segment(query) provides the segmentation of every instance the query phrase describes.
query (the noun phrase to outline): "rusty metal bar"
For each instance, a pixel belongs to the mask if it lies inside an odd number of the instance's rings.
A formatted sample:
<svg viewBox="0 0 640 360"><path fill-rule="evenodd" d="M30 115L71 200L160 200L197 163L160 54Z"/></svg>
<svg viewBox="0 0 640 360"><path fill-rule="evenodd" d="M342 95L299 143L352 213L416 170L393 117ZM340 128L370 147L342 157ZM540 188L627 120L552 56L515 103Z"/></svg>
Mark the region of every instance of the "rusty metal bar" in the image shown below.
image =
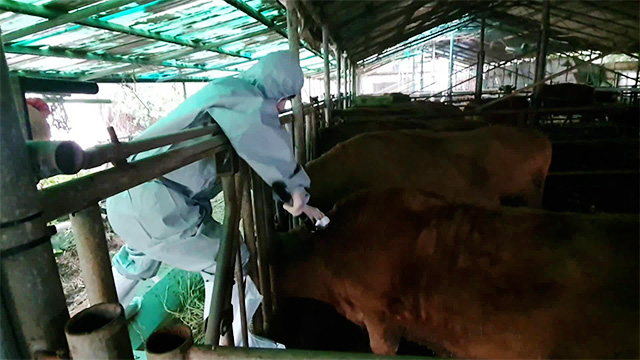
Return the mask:
<svg viewBox="0 0 640 360"><path fill-rule="evenodd" d="M242 262L240 244L241 243L240 239L239 226L236 226L235 247L235 267L234 271L235 275L235 281L237 285L239 303L239 307L241 319L241 334L244 347L248 347L248 326L246 308L244 278L242 268ZM240 220L242 213L242 200L246 181L239 169L235 176L235 185L237 205L235 210L237 213L238 221Z"/></svg>
<svg viewBox="0 0 640 360"><path fill-rule="evenodd" d="M252 177L255 203L254 203L257 238L256 244L257 246L257 262L259 277L259 289L263 298L262 302L263 332L268 333L272 310L272 303L269 268L267 256L268 252L268 246L267 221L273 219L267 219L265 213L265 208L267 205L265 201L265 189L267 186L261 178L252 170Z"/></svg>
<svg viewBox="0 0 640 360"><path fill-rule="evenodd" d="M64 334L64 325L69 317L50 241L52 231L47 228L36 188L35 176L29 163L29 157L10 86L9 71L3 49L0 45L0 145L0 162L2 169L0 176L0 248L1 308L4 313L2 320L3 331L8 326L16 341L6 351L12 353L19 352L19 357L32 358L39 352L54 353L59 350L66 351L67 344Z"/></svg>
<svg viewBox="0 0 640 360"><path fill-rule="evenodd" d="M133 352L123 308L119 303L101 303L84 310L74 316L64 328L73 360L94 359L111 359L115 360L126 359L134 359Z"/></svg>
<svg viewBox="0 0 640 360"><path fill-rule="evenodd" d="M86 169L96 167L109 162L115 162L125 160L130 156L144 151L193 139L209 135L219 135L223 133L217 124L186 130L170 134L138 140L116 144L112 143L101 145L85 150L83 168Z"/></svg>
<svg viewBox="0 0 640 360"><path fill-rule="evenodd" d="M190 329L185 324L161 329L151 335L147 344L147 355L149 360L171 360L175 359L194 360L225 359L244 359L248 360L269 359L297 359L301 360L312 359L421 359L426 357L406 356L386 356L363 353L331 352L327 351L292 350L245 348L228 348L220 347L213 350L209 347L192 347L193 340Z"/></svg>
<svg viewBox="0 0 640 360"><path fill-rule="evenodd" d="M213 292L204 340L206 345L218 346L221 334L223 337L219 345L228 346L234 346L232 325L233 311L231 303L231 294L235 256L235 248L238 241L239 213L236 198L235 174L220 175L223 189L225 206L225 213L223 227L223 234L216 259L216 271Z"/></svg>
<svg viewBox="0 0 640 360"><path fill-rule="evenodd" d="M70 218L78 254L80 266L89 302L92 306L101 303L118 303L118 299L111 269L111 262L101 213L98 203L87 208L71 214Z"/></svg>
<svg viewBox="0 0 640 360"><path fill-rule="evenodd" d="M304 139L304 123L301 96L298 92L292 101L293 119L293 128L295 155L298 163L304 163L304 159L306 158L306 151ZM287 1L287 30L289 49L296 56L298 66L299 64L300 41L299 36L299 21L297 9L296 10L297 5L295 1Z"/></svg>
<svg viewBox="0 0 640 360"><path fill-rule="evenodd" d="M62 216L84 208L106 198L150 180L154 179L169 172L228 148L228 141L224 135L219 135L208 139L202 140L190 146L173 150L154 156L79 178L50 187L40 191L40 197L44 207L43 217L45 221L50 221Z"/></svg>

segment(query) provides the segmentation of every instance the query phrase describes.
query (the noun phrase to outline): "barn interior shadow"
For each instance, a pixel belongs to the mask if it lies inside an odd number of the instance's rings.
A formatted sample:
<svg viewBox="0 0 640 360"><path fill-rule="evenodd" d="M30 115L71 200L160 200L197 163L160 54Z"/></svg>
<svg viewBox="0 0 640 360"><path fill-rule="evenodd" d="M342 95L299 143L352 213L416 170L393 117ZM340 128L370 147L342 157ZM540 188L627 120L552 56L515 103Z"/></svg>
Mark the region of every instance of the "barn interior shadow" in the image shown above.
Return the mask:
<svg viewBox="0 0 640 360"><path fill-rule="evenodd" d="M282 299L278 310L273 315L269 337L273 340L283 344L289 349L370 353L369 340L366 330L351 322L341 315L330 305L314 299L298 298ZM403 340L400 344L398 355L409 355L431 357L436 357L435 353L428 348L415 343Z"/></svg>

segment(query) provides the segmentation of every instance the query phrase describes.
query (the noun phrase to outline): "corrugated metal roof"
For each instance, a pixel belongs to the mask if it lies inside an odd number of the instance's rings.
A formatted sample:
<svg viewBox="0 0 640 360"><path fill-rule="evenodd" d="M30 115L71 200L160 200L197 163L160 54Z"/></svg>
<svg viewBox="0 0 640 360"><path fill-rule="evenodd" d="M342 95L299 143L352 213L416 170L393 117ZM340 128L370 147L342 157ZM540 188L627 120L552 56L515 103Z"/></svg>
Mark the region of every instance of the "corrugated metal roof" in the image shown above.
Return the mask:
<svg viewBox="0 0 640 360"><path fill-rule="evenodd" d="M118 81L134 79L139 81L204 80L235 74L269 52L288 48L286 29L286 10L279 0L103 0L0 0L0 24L10 69L16 74L99 81ZM300 54L302 67L308 75L322 73L323 63L317 52L321 42L321 24L327 24L332 41L354 61L369 65L428 41L435 42L437 51L448 53L448 41L444 35L456 30L455 52L457 60L469 64L474 62L479 48L477 20L483 17L487 23L486 55L489 61L503 61L514 58L514 53L530 52L533 57L537 45L543 2L539 1L469 0L463 1L441 0L295 0L302 16L303 45ZM640 1L551 0L551 8L549 53L582 50L593 50L610 53L638 54L640 45Z"/></svg>
<svg viewBox="0 0 640 360"><path fill-rule="evenodd" d="M289 48L286 36L286 10L277 0L141 0L137 1L121 0L92 1L62 0L45 1L23 0L0 0L0 21L8 64L13 74L99 81L115 81L123 79L150 80L204 80L231 75L252 65L256 60L270 52ZM305 72L317 72L322 70L322 60L313 49L304 43L300 55Z"/></svg>
<svg viewBox="0 0 640 360"><path fill-rule="evenodd" d="M542 15L543 0L516 1L478 0L453 1L449 0L405 0L399 1L355 0L327 0L323 1L301 0L305 21L313 23L305 34L307 42L321 41L320 25L325 24L333 41L348 54L352 61L379 59L377 55L419 40L423 33L434 30L465 18L478 20L483 17L487 20L487 42L493 42L490 57L500 60L513 57L506 48L525 44L536 48ZM640 0L613 1L551 0L550 22L551 26L550 52L577 50L592 50L610 53L638 53L640 45ZM460 23L458 27L450 27L449 31L458 31L477 34L477 25ZM478 50L477 40L468 42L467 47L470 62Z"/></svg>

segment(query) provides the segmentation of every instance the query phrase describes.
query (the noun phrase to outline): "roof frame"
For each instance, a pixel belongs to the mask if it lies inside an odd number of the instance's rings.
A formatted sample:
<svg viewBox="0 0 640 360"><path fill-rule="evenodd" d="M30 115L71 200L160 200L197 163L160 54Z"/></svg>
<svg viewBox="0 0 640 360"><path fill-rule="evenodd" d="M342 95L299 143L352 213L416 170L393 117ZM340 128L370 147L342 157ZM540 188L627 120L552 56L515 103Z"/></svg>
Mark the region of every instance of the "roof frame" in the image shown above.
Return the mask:
<svg viewBox="0 0 640 360"><path fill-rule="evenodd" d="M62 13L62 15L51 18L45 21L34 24L25 28L18 29L9 33L3 34L3 41L8 42L40 32L63 24L70 23L87 18L100 13L106 11L126 5L132 2L134 0L108 0L97 5L93 5L80 10L68 13Z"/></svg>
<svg viewBox="0 0 640 360"><path fill-rule="evenodd" d="M74 23L110 31L173 44L199 49L203 51L209 51L230 56L250 59L250 56L240 54L240 53L224 50L207 43L181 39L152 32L133 28L97 19L87 18L88 19L74 21ZM16 13L52 19L64 15L64 12L52 10L46 7L9 0L0 0L0 10L10 11Z"/></svg>
<svg viewBox="0 0 640 360"><path fill-rule="evenodd" d="M278 26L272 21L264 16L247 4L240 0L222 0L226 3L230 5L266 26L270 29L279 34L286 39L288 39L288 33ZM300 45L309 51L313 53L318 56L322 57L322 55L317 51L309 46L304 42L300 40Z"/></svg>
<svg viewBox="0 0 640 360"><path fill-rule="evenodd" d="M582 2L587 4L596 9L602 11L602 10L620 15L628 18L635 21L638 19L633 15L628 13L605 5L604 4L608 3L605 1L597 1L599 2L589 1L583 0Z"/></svg>
<svg viewBox="0 0 640 360"><path fill-rule="evenodd" d="M109 54L105 53L101 54L79 50L52 48L44 48L28 47L13 45L4 46L5 52L9 53L50 57L55 57L73 59L77 59L101 61L116 63L123 63L134 64L138 66L155 66L175 68L196 69L208 71L213 69L204 66L206 65L177 63L168 63L164 61L156 61L148 59L122 56Z"/></svg>

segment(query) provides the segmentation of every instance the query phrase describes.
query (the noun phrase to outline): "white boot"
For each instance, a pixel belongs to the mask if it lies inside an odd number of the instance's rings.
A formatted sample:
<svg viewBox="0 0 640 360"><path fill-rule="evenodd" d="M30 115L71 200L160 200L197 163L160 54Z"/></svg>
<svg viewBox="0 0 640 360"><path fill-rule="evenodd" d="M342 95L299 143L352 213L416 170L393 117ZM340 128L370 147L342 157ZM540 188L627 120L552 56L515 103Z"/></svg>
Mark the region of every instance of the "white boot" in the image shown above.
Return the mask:
<svg viewBox="0 0 640 360"><path fill-rule="evenodd" d="M140 280L133 280L129 279L122 275L117 271L115 267L112 267L112 271L118 299L121 305L126 309L135 294L134 289L139 282L140 284Z"/></svg>

